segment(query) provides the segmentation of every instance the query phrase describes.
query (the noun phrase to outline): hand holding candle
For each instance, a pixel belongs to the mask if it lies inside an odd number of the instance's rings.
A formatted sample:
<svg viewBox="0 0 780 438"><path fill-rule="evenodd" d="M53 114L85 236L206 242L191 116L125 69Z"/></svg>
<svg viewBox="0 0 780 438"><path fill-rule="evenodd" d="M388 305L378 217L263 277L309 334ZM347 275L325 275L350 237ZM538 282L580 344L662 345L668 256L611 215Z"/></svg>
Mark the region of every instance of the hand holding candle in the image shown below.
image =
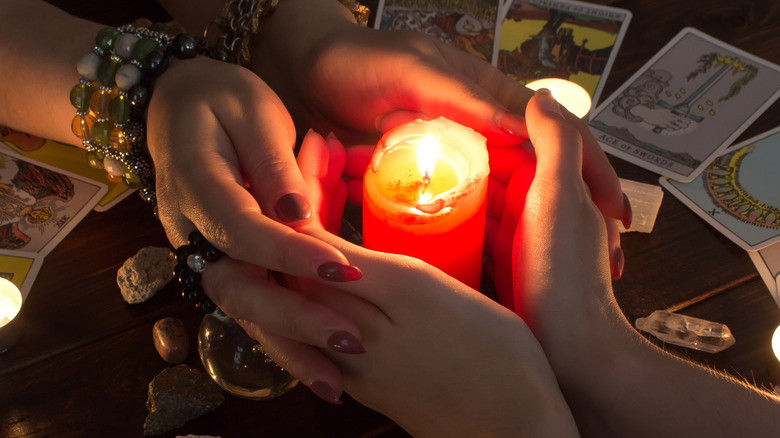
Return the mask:
<svg viewBox="0 0 780 438"><path fill-rule="evenodd" d="M479 289L486 203L487 179L489 172L485 137L470 129L443 118L430 121L417 120L397 127L387 132L380 141L364 176L363 205L363 238L365 248L416 257L442 270L473 288Z"/></svg>

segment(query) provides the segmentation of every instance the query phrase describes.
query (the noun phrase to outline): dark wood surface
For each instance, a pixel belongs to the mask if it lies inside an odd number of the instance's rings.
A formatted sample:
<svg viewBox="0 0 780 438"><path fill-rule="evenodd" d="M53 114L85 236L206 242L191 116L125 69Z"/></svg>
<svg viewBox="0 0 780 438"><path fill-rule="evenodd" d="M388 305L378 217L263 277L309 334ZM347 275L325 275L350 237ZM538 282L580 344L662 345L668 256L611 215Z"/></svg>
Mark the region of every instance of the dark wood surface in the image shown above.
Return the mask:
<svg viewBox="0 0 780 438"><path fill-rule="evenodd" d="M172 283L145 304L129 305L122 300L116 284L116 272L124 261L146 245L167 246L167 241L160 225L135 195L105 213L92 213L48 255L19 317L25 328L19 344L0 356L0 437L43 437L142 436L148 382L168 365L155 352L151 334L154 321L171 315L184 320L191 338L188 364L201 369L194 338L201 316L180 300L177 288ZM767 389L780 379L780 366L771 351L770 336L780 321L780 311L746 254L666 192L653 233L649 234L628 233L622 236L627 265L622 279L613 283L618 301L630 321L663 308L728 324L738 342L725 352L711 355L666 346L668 350L712 366ZM689 25L772 62L780 63L780 46L775 24L780 20L780 3L768 0L698 0L686 2L660 0L650 1L599 1L633 11L633 19L602 96L607 97L681 29ZM227 395L225 403L217 410L165 435L208 434L226 437L264 436L271 437L327 437L406 436L393 422L344 396L344 406L329 406L300 385L292 391L274 400L250 401ZM620 176L656 185L657 175L615 158L611 159ZM744 133L743 139L780 125L780 105L775 104Z"/></svg>

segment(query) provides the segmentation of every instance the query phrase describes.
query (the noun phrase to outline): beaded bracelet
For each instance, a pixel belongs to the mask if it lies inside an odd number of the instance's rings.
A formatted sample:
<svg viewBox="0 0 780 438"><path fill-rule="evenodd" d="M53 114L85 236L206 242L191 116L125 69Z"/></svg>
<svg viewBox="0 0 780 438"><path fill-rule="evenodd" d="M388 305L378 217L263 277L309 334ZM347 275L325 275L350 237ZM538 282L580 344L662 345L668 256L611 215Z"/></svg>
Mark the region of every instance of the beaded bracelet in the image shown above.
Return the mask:
<svg viewBox="0 0 780 438"><path fill-rule="evenodd" d="M191 58L200 53L219 58L220 54L210 49L203 38L199 40L172 27L144 19L117 28L107 27L98 32L93 50L82 57L76 66L81 80L70 92L70 100L76 111L71 127L74 134L81 139L83 147L87 150L87 161L91 167L105 170L107 179L113 182L123 182L132 188L140 188L139 193L144 200L155 206L154 171L146 146L144 112L149 100L153 80L168 68L168 56L174 54L180 58Z"/></svg>
<svg viewBox="0 0 780 438"><path fill-rule="evenodd" d="M204 271L207 264L215 262L221 258L222 253L203 237L199 230L194 229L188 237L188 243L177 248L175 254L177 263L174 269L174 276L183 288L182 296L186 302L195 304L198 309L205 313L211 313L216 309L216 305L206 294L200 285L200 274Z"/></svg>
<svg viewBox="0 0 780 438"><path fill-rule="evenodd" d="M227 58L230 62L244 66L250 66L250 46L252 37L259 32L261 21L272 14L281 0L227 0L222 9L222 16L215 23L221 32L217 43L221 50L227 52ZM360 26L366 26L370 12L368 8L353 0L338 0L351 11ZM205 30L204 35L208 36L210 26Z"/></svg>

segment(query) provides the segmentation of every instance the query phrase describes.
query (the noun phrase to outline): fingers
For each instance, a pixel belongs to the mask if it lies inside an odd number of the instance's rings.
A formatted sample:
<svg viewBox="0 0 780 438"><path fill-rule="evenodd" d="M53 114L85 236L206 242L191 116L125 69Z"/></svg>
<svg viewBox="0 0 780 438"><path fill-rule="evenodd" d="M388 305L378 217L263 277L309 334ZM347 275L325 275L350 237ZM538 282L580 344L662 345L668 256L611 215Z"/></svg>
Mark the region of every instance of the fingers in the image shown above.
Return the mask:
<svg viewBox="0 0 780 438"><path fill-rule="evenodd" d="M214 302L227 314L236 319L253 321L267 331L286 338L323 348L328 348L338 352L354 354L363 352L360 332L356 325L338 313L280 285L268 279L267 271L257 266L224 257L219 261L209 265L202 275L202 286Z"/></svg>
<svg viewBox="0 0 780 438"><path fill-rule="evenodd" d="M335 404L341 404L340 397L343 391L344 383L342 374L334 364L322 352L311 346L297 342L287 338L275 335L264 330L256 324L247 321L237 320L250 337L258 341L271 359L278 365L295 377L312 390L317 396L326 401Z"/></svg>
<svg viewBox="0 0 780 438"><path fill-rule="evenodd" d="M540 176L546 178L551 178L561 181L569 180L573 177L580 177L582 173L582 137L579 131L567 122L562 113L561 107L555 100L549 90L539 89L529 103L526 112L530 136L534 145L537 161L536 173Z"/></svg>
<svg viewBox="0 0 780 438"><path fill-rule="evenodd" d="M365 171L370 162L375 146L373 145L358 145L352 146L346 149L346 160L343 173L347 189L347 200L354 205L362 205L362 182Z"/></svg>

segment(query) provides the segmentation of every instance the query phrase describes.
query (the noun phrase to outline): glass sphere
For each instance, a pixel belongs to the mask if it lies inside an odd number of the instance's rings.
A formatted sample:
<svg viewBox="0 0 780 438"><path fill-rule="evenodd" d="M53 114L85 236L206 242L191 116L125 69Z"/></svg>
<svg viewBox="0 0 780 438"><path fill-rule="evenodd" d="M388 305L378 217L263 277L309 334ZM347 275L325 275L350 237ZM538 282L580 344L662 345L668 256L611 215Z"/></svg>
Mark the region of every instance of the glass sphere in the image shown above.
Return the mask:
<svg viewBox="0 0 780 438"><path fill-rule="evenodd" d="M217 309L212 313L204 316L198 334L198 346L201 359L205 369L219 386L229 393L241 397L251 399L263 399L276 397L287 392L297 384L298 380L288 373L269 358L259 343L247 335L243 329L235 321Z"/></svg>

